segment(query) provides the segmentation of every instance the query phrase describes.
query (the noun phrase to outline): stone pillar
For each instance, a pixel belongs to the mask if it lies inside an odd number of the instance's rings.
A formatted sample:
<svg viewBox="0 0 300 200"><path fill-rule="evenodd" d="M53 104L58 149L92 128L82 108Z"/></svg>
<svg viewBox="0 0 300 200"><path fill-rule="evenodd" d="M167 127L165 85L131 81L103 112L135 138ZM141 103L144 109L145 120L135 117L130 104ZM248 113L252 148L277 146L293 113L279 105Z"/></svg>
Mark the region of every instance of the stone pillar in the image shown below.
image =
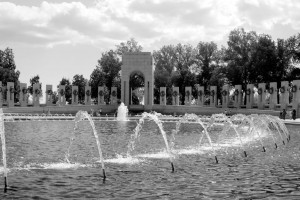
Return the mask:
<svg viewBox="0 0 300 200"><path fill-rule="evenodd" d="M117 100L117 87L111 87L111 97L110 98L111 104L117 104L118 103Z"/></svg>
<svg viewBox="0 0 300 200"><path fill-rule="evenodd" d="M216 107L217 105L217 86L210 86L210 93L209 91L210 97L210 107Z"/></svg>
<svg viewBox="0 0 300 200"><path fill-rule="evenodd" d="M105 104L104 99L104 87L98 86L98 105L104 105Z"/></svg>
<svg viewBox="0 0 300 200"><path fill-rule="evenodd" d="M72 105L78 105L78 98L79 94L78 96L79 93L78 86L76 86L72 85Z"/></svg>
<svg viewBox="0 0 300 200"><path fill-rule="evenodd" d="M40 102L39 102L41 94L41 85L38 83L34 84L33 85L33 105L34 107L38 107L40 106Z"/></svg>
<svg viewBox="0 0 300 200"><path fill-rule="evenodd" d="M228 108L229 102L229 85L224 85L222 88L222 93L221 91L222 97L222 108Z"/></svg>
<svg viewBox="0 0 300 200"><path fill-rule="evenodd" d="M173 87L172 90L172 105L179 105L179 87Z"/></svg>
<svg viewBox="0 0 300 200"><path fill-rule="evenodd" d="M14 86L14 82L7 82L7 103L8 107L14 107L14 93L15 91Z"/></svg>
<svg viewBox="0 0 300 200"><path fill-rule="evenodd" d="M198 86L197 90L198 94L197 97L198 95L197 104L197 105L202 106L204 105L204 87L202 86Z"/></svg>
<svg viewBox="0 0 300 200"><path fill-rule="evenodd" d="M53 92L52 85L46 85L45 97L46 99L46 106L52 106L53 104Z"/></svg>
<svg viewBox="0 0 300 200"><path fill-rule="evenodd" d="M65 88L65 85L59 85L58 98L58 103L60 106L64 106L66 105L65 90L66 92Z"/></svg>
<svg viewBox="0 0 300 200"><path fill-rule="evenodd" d="M252 84L247 84L246 95L246 108L249 109L253 108L254 98L254 92L253 88L254 90L254 85Z"/></svg>
<svg viewBox="0 0 300 200"><path fill-rule="evenodd" d="M277 89L277 82L271 82L270 85L269 93L270 95L270 100L269 109L275 109L275 107L278 103L277 94L278 90Z"/></svg>
<svg viewBox="0 0 300 200"><path fill-rule="evenodd" d="M27 84L25 83L20 83L20 95L19 100L21 108L22 107L26 107L28 104L28 97L27 88Z"/></svg>
<svg viewBox="0 0 300 200"><path fill-rule="evenodd" d="M242 85L235 85L234 98L234 107L239 108L240 108L243 102L242 99L243 101L243 96Z"/></svg>
<svg viewBox="0 0 300 200"><path fill-rule="evenodd" d="M281 109L287 109L287 107L289 103L289 82L287 81L282 81L281 84L281 88L279 89L280 93L280 103Z"/></svg>
<svg viewBox="0 0 300 200"><path fill-rule="evenodd" d="M2 85L2 83L0 80L0 108L3 107L3 97L4 89Z"/></svg>
<svg viewBox="0 0 300 200"><path fill-rule="evenodd" d="M85 87L85 101L84 99L85 105L91 105L91 86L87 85Z"/></svg>
<svg viewBox="0 0 300 200"><path fill-rule="evenodd" d="M293 80L293 84L292 91L293 95L292 108L295 109L296 109L296 114L299 118L300 114L299 116L299 111L298 107L299 109L300 97L300 80Z"/></svg>
<svg viewBox="0 0 300 200"><path fill-rule="evenodd" d="M265 108L266 100L266 83L259 83L258 86L258 99L257 103L258 105L258 109L263 109Z"/></svg>
<svg viewBox="0 0 300 200"><path fill-rule="evenodd" d="M166 87L160 87L160 105L166 105Z"/></svg>
<svg viewBox="0 0 300 200"><path fill-rule="evenodd" d="M191 105L192 97L192 87L188 86L190 87L185 87L185 105Z"/></svg>

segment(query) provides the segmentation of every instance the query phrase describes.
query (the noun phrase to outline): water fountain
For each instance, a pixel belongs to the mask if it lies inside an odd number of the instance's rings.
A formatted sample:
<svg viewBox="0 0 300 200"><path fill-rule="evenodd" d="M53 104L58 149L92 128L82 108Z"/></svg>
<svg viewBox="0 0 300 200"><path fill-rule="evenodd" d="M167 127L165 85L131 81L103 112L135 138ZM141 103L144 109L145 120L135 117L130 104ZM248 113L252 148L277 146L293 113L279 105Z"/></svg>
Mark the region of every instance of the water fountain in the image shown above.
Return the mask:
<svg viewBox="0 0 300 200"><path fill-rule="evenodd" d="M128 110L127 106L124 106L126 105L122 102L118 108L117 113L117 121L127 121L128 119Z"/></svg>
<svg viewBox="0 0 300 200"><path fill-rule="evenodd" d="M298 164L300 157L298 145L300 138L296 127L291 126L287 128L279 118L267 115L244 115L240 114L229 117L221 114L210 116L198 116L190 113L180 117L165 116L158 113L144 113L138 118L128 118L125 124L115 120L99 120L90 116L87 112L79 111L76 116L62 115L45 116L27 115L14 115L4 114L0 111L3 166L0 170L5 179L4 188L7 189L7 172L10 178L10 185L14 185L15 190L8 189L6 194L0 194L0 199L9 198L13 199L48 198L82 199L87 198L108 198L112 199L141 198L203 198L219 199L284 197L299 198L300 176ZM104 181L108 170L109 175L104 184L99 181L99 162L102 169ZM277 145L279 141L290 141L284 145ZM169 168L171 162L173 175L167 172ZM3 140L6 135L6 149ZM214 156L217 163L211 161ZM291 133L294 140L289 140ZM173 162L177 165L175 171ZM8 159L6 164L6 155Z"/></svg>

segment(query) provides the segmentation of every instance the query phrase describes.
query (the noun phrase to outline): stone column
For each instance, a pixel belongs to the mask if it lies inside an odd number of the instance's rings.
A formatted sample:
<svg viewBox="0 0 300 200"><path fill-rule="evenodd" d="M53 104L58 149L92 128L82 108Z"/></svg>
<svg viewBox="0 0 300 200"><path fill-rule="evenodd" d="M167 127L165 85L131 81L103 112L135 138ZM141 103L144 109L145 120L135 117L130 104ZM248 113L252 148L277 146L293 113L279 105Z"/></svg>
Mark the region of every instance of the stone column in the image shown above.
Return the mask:
<svg viewBox="0 0 300 200"><path fill-rule="evenodd" d="M235 85L234 98L234 107L239 108L240 108L243 102L242 99L243 101L243 96L242 85Z"/></svg>
<svg viewBox="0 0 300 200"><path fill-rule="evenodd" d="M166 87L160 87L160 105L166 105Z"/></svg>
<svg viewBox="0 0 300 200"><path fill-rule="evenodd" d="M98 105L104 105L105 104L104 99L104 87L98 86Z"/></svg>
<svg viewBox="0 0 300 200"><path fill-rule="evenodd" d="M2 83L0 80L0 108L3 107L3 97L4 89L2 85Z"/></svg>
<svg viewBox="0 0 300 200"><path fill-rule="evenodd" d="M296 114L299 118L300 114L299 116L299 111L300 95L300 80L293 80L293 84L292 91L293 95L292 108L295 109L296 109Z"/></svg>
<svg viewBox="0 0 300 200"><path fill-rule="evenodd" d="M258 86L258 100L257 105L258 103L258 109L263 109L265 108L266 100L266 83L259 83Z"/></svg>
<svg viewBox="0 0 300 200"><path fill-rule="evenodd" d="M72 105L78 105L78 95L79 93L78 86L76 86L72 85Z"/></svg>
<svg viewBox="0 0 300 200"><path fill-rule="evenodd" d="M197 90L198 94L197 93L198 98L197 101L197 105L202 106L204 105L204 87L202 86L198 86Z"/></svg>
<svg viewBox="0 0 300 200"><path fill-rule="evenodd" d="M287 109L287 107L289 103L289 82L287 81L282 81L281 84L281 88L279 89L280 93L280 103L281 109Z"/></svg>
<svg viewBox="0 0 300 200"><path fill-rule="evenodd" d="M119 103L117 101L117 87L111 87L111 95L110 100L111 98L111 104L115 105L115 104Z"/></svg>
<svg viewBox="0 0 300 200"><path fill-rule="evenodd" d="M270 95L270 100L269 109L275 109L275 107L278 103L277 94L278 93L277 86L277 82L271 82L270 85L269 93Z"/></svg>
<svg viewBox="0 0 300 200"><path fill-rule="evenodd" d="M34 84L33 85L33 105L34 107L38 107L40 106L40 102L39 102L41 94L41 85L38 83Z"/></svg>
<svg viewBox="0 0 300 200"><path fill-rule="evenodd" d="M224 85L222 89L222 93L221 91L222 97L222 108L228 108L229 102L229 85Z"/></svg>
<svg viewBox="0 0 300 200"><path fill-rule="evenodd" d="M254 90L254 86L253 84L249 84L247 85L246 94L246 108L249 109L253 108L254 98L254 93L253 88Z"/></svg>
<svg viewBox="0 0 300 200"><path fill-rule="evenodd" d="M87 85L85 87L85 101L84 99L85 105L91 105L91 86Z"/></svg>
<svg viewBox="0 0 300 200"><path fill-rule="evenodd" d="M179 105L179 87L173 87L172 90L172 105Z"/></svg>
<svg viewBox="0 0 300 200"><path fill-rule="evenodd" d="M192 95L192 87L188 86L190 87L185 87L185 105L191 105Z"/></svg>
<svg viewBox="0 0 300 200"><path fill-rule="evenodd" d="M7 82L7 103L8 107L14 107L14 93L15 91L14 86L14 82Z"/></svg>
<svg viewBox="0 0 300 200"><path fill-rule="evenodd" d="M210 96L210 107L216 107L217 105L217 86L210 86L210 94L209 92Z"/></svg>
<svg viewBox="0 0 300 200"><path fill-rule="evenodd" d="M46 85L45 97L46 99L46 106L52 106L53 104L53 90L52 85Z"/></svg>
<svg viewBox="0 0 300 200"><path fill-rule="evenodd" d="M66 105L65 90L66 92L65 88L65 85L59 85L58 98L58 103L60 106L64 106Z"/></svg>
<svg viewBox="0 0 300 200"><path fill-rule="evenodd" d="M28 104L28 97L27 88L27 84L25 83L20 83L20 95L19 100L21 108L22 107L26 107Z"/></svg>

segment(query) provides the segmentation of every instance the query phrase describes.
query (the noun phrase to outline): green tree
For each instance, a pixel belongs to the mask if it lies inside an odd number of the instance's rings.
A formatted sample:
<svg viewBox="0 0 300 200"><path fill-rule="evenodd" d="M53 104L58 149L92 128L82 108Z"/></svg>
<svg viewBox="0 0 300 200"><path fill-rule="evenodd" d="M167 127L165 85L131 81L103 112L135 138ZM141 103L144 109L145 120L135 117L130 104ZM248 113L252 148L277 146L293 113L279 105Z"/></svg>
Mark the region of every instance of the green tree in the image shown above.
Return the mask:
<svg viewBox="0 0 300 200"><path fill-rule="evenodd" d="M128 41L124 42L122 42L118 45L116 45L116 53L120 56L121 56L125 53L136 52L141 52L143 50L142 46L138 44L138 43L134 38L130 38Z"/></svg>
<svg viewBox="0 0 300 200"><path fill-rule="evenodd" d="M15 64L13 50L9 48L6 48L4 51L0 50L0 82L1 80L3 85L7 85L7 82L12 82L17 83L20 75L20 73L17 69L16 71L16 66Z"/></svg>
<svg viewBox="0 0 300 200"><path fill-rule="evenodd" d="M40 83L40 86L41 94L40 92L41 96L43 94L42 91L42 82L41 84L39 80L40 79L39 75L37 75L33 77L30 79L30 85L28 86L28 90L31 95L33 95L33 85L39 83Z"/></svg>
<svg viewBox="0 0 300 200"><path fill-rule="evenodd" d="M77 86L78 86L78 99L79 103L83 103L84 102L85 92L85 86L86 86L88 82L89 81L82 76L84 75L81 75L77 74L73 76L72 85ZM93 88L92 89L93 91Z"/></svg>

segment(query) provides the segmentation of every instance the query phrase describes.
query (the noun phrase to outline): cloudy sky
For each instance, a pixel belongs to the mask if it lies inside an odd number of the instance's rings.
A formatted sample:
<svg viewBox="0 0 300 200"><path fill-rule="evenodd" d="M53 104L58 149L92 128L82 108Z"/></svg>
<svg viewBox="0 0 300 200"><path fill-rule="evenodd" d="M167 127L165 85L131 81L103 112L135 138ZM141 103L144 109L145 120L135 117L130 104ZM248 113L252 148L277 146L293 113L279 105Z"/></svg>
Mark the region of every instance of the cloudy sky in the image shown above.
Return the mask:
<svg viewBox="0 0 300 200"><path fill-rule="evenodd" d="M0 49L4 50L7 47L13 48L17 68L21 73L20 78L21 82L29 83L29 79L38 74L44 86L51 83L55 88L63 77L71 79L76 74L82 74L88 79L102 53L110 49L114 49L116 45L133 37L144 47L144 51L155 51L164 45L182 43L188 43L194 46L200 41L208 42L215 41L219 46L226 45L227 38L230 31L236 28L243 27L247 31L253 30L259 33L270 34L274 40L278 38L287 38L300 32L300 0L294 0L157 0L83 0L79 1L73 0L62 1L58 0L14 0L6 1L0 0Z"/></svg>

